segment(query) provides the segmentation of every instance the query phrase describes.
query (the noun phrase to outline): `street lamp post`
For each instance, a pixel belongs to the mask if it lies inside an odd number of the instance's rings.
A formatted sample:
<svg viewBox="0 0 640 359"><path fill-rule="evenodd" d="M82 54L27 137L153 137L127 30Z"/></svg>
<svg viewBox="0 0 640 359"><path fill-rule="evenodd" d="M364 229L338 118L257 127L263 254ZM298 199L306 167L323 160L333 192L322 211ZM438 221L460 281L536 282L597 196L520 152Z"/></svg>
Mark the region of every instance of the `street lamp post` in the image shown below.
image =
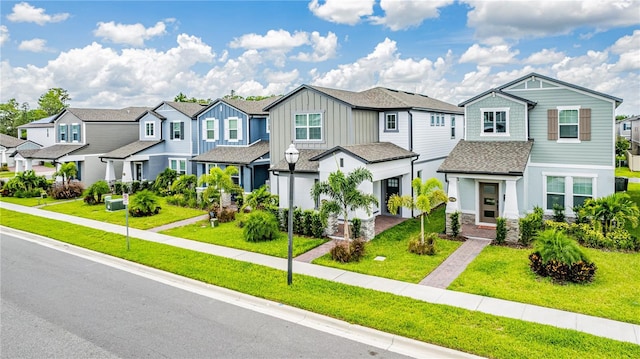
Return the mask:
<svg viewBox="0 0 640 359"><path fill-rule="evenodd" d="M289 170L289 199L288 222L288 267L287 284L291 286L292 280L292 258L293 236L293 185L295 165L299 158L299 152L292 143L289 147L285 152L285 159L288 164Z"/></svg>

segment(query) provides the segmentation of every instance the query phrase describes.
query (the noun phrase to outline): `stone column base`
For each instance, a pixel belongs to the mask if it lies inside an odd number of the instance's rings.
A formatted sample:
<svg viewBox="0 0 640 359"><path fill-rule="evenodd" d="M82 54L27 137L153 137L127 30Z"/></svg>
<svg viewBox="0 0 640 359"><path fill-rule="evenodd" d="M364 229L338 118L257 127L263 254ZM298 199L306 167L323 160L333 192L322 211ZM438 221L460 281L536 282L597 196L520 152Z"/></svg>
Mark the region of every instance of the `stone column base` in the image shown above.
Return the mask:
<svg viewBox="0 0 640 359"><path fill-rule="evenodd" d="M361 223L361 229L362 237L367 241L368 241L372 240L375 236L375 217L372 218L367 220L362 220Z"/></svg>
<svg viewBox="0 0 640 359"><path fill-rule="evenodd" d="M519 239L519 233L520 235L519 226L519 220L517 219L511 219L507 218L506 221L507 234L506 235L506 241L512 243L517 243Z"/></svg>
<svg viewBox="0 0 640 359"><path fill-rule="evenodd" d="M327 225L325 229L325 234L326 236L330 236L334 234L337 230L338 226L338 220L337 216L332 214L328 216L327 221Z"/></svg>

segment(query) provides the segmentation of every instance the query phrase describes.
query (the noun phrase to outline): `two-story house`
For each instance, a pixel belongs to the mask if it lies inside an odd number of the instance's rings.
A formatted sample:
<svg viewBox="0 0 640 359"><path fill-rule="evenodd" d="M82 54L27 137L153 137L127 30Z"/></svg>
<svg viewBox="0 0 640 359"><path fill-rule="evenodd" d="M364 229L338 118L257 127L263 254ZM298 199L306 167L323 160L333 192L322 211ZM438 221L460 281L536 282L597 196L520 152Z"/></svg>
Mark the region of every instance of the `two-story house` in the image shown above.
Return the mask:
<svg viewBox="0 0 640 359"><path fill-rule="evenodd" d="M234 182L242 187L245 192L249 192L265 184L269 177L270 160L269 155L269 139L270 135L268 113L262 109L277 100L282 96L275 96L259 101L250 101L238 99L218 99L198 114L198 155L190 160L197 164L197 175L208 173L213 166L225 167L231 165L238 168L239 174L233 177Z"/></svg>
<svg viewBox="0 0 640 359"><path fill-rule="evenodd" d="M137 136L137 124L134 120L142 113L148 109L143 107L128 107L121 109L97 109L67 108L57 115L53 121L53 133L55 140L55 144L36 150L30 150L20 151L15 160L23 162L22 169L27 170L31 169L32 163L42 161L58 163L58 168L62 163L75 162L77 169L77 179L89 185L103 178L106 166L99 156L134 140Z"/></svg>
<svg viewBox="0 0 640 359"><path fill-rule="evenodd" d="M628 165L631 171L640 171L640 116L636 116L627 119L629 124L630 130L629 129L630 135L629 139L630 141L630 147L627 154Z"/></svg>
<svg viewBox="0 0 640 359"><path fill-rule="evenodd" d="M356 92L306 85L302 85L267 107L271 124L271 139L270 143L271 173L270 180L272 192L279 195L281 205L288 204L288 166L284 159L285 152L292 142L301 154L295 168L294 205L306 209L318 208L310 193L313 183L327 180L330 173L339 169L347 173L358 167L366 167L372 174L373 182L363 183L360 189L366 193L374 194L379 200L379 206L373 209L372 216L361 210L352 215L363 220L363 226L372 226L376 215L387 214L387 199L394 194L411 194L411 181L416 177L426 178L436 176L436 170L461 137L464 120L462 108L424 95L378 87L360 92ZM412 211L403 208L399 215L403 217L411 217Z"/></svg>
<svg viewBox="0 0 640 359"><path fill-rule="evenodd" d="M197 139L198 135L196 115L207 106L200 103L164 101L152 109L146 111L135 118L136 128L134 132L135 138L126 144L100 156L106 164L104 179L111 182L117 179L126 182L149 180L154 180L156 176L167 168L171 168L179 174L197 174L194 167L189 160L198 153Z"/></svg>
<svg viewBox="0 0 640 359"><path fill-rule="evenodd" d="M34 150L38 149L42 147L41 145L30 140L26 140L17 138L9 135L0 133L0 165L6 165L9 167L15 167L15 161L13 155L22 150Z"/></svg>
<svg viewBox="0 0 640 359"><path fill-rule="evenodd" d="M41 145L43 147L53 146L56 143L55 128L54 122L59 114L58 114L44 118L22 125L18 126L18 133L20 138L26 138L26 139Z"/></svg>
<svg viewBox="0 0 640 359"><path fill-rule="evenodd" d="M621 99L535 73L531 73L497 88L492 89L459 104L464 107L466 123L464 136L437 171L447 174L449 200L447 207L447 220L453 212L460 211L463 224L495 226L497 217L506 217L509 230L508 240L515 241L518 237L518 219L537 206L542 207L547 215L552 215L554 206L561 206L569 216L573 215L572 207L583 204L586 199L609 195L614 192L615 148L615 109L622 103Z"/></svg>

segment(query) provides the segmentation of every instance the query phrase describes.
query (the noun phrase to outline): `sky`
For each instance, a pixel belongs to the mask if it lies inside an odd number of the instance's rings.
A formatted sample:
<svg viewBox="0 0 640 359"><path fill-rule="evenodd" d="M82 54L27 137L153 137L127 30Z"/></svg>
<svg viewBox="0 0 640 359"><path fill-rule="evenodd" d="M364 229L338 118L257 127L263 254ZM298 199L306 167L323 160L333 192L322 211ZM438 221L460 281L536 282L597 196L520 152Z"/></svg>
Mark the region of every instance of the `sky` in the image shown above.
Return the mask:
<svg viewBox="0 0 640 359"><path fill-rule="evenodd" d="M535 72L624 99L616 114L640 114L640 0L530 1L506 0L322 0L266 1L41 1L15 2L2 0L0 4L0 103L13 98L37 108L37 99L50 88L61 87L69 91L71 107L102 108L121 108L129 106L154 106L182 92L189 97L216 99L233 92L242 96L263 96L288 93L303 84L358 91L378 86L418 93L455 104L531 72Z"/></svg>

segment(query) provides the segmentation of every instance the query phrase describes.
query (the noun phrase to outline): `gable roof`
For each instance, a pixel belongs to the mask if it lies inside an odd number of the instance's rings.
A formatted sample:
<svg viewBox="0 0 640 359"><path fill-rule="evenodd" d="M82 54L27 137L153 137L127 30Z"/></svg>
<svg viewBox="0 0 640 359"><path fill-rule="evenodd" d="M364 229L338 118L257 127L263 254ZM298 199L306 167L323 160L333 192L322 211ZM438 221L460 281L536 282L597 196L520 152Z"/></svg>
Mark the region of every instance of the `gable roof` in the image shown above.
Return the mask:
<svg viewBox="0 0 640 359"><path fill-rule="evenodd" d="M138 116L135 121L140 121L145 115L149 114L157 118L162 121L166 120L166 117L163 116L159 114L153 110L149 109L150 110L145 111Z"/></svg>
<svg viewBox="0 0 640 359"><path fill-rule="evenodd" d="M269 141L259 141L247 147L243 146L218 146L211 150L205 153L192 158L191 161L199 162L218 163L232 164L247 165L263 157L269 153Z"/></svg>
<svg viewBox="0 0 640 359"><path fill-rule="evenodd" d="M102 158L119 159L124 159L128 157L132 156L146 149L154 146L164 141L162 140L157 140L153 141L136 141L123 146L98 157Z"/></svg>
<svg viewBox="0 0 640 359"><path fill-rule="evenodd" d="M182 102L168 101L164 101L153 109L154 111L164 104L165 104L175 109L190 118L195 118L196 115L209 106L209 104L203 104L192 102Z"/></svg>
<svg viewBox="0 0 640 359"><path fill-rule="evenodd" d="M54 123L55 119L61 114L57 114L55 115L54 115L37 120L33 121L29 123L18 126L18 128L29 128L50 127L54 127Z"/></svg>
<svg viewBox="0 0 640 359"><path fill-rule="evenodd" d="M436 172L452 173L516 175L521 176L525 171L533 145L533 141L470 141L460 140Z"/></svg>
<svg viewBox="0 0 640 359"><path fill-rule="evenodd" d="M26 140L20 139L9 135L0 133L0 146L2 146L6 148L14 148L28 141Z"/></svg>
<svg viewBox="0 0 640 359"><path fill-rule="evenodd" d="M59 158L76 151L89 145L87 144L68 145L66 144L57 144L52 146L46 147L35 151L31 150L19 151L20 155L25 158L39 159L50 160L56 160Z"/></svg>
<svg viewBox="0 0 640 359"><path fill-rule="evenodd" d="M371 143L346 146L337 146L321 153L311 158L310 161L318 161L336 152L341 151L352 155L359 159L366 164L390 161L399 159L417 157L419 154L407 150L392 143L386 142L379 142L375 143Z"/></svg>
<svg viewBox="0 0 640 359"><path fill-rule="evenodd" d="M149 109L148 107L128 107L121 109L102 109L80 108L66 108L60 116L66 112L72 113L74 115L79 119L85 122L133 122L143 113Z"/></svg>
<svg viewBox="0 0 640 359"><path fill-rule="evenodd" d="M480 94L459 104L458 106L462 107L468 104L484 97L491 94L498 94L527 104L529 108L533 108L538 103L533 101L514 95L510 93L504 92L500 89L493 88Z"/></svg>
<svg viewBox="0 0 640 359"><path fill-rule="evenodd" d="M402 109L414 109L429 110L460 114L464 113L463 109L455 105L429 97L425 95L402 91L379 87L375 87L361 92L357 92L307 85L303 85L264 108L267 111L287 98L304 89L310 90L321 93L354 108L363 109L383 110Z"/></svg>
<svg viewBox="0 0 640 359"><path fill-rule="evenodd" d="M299 158L296 164L295 168L295 172L318 173L319 161L311 161L310 159L326 151L323 150L299 149ZM288 164L285 159L283 159L275 165L270 168L270 171L274 171L289 172Z"/></svg>

